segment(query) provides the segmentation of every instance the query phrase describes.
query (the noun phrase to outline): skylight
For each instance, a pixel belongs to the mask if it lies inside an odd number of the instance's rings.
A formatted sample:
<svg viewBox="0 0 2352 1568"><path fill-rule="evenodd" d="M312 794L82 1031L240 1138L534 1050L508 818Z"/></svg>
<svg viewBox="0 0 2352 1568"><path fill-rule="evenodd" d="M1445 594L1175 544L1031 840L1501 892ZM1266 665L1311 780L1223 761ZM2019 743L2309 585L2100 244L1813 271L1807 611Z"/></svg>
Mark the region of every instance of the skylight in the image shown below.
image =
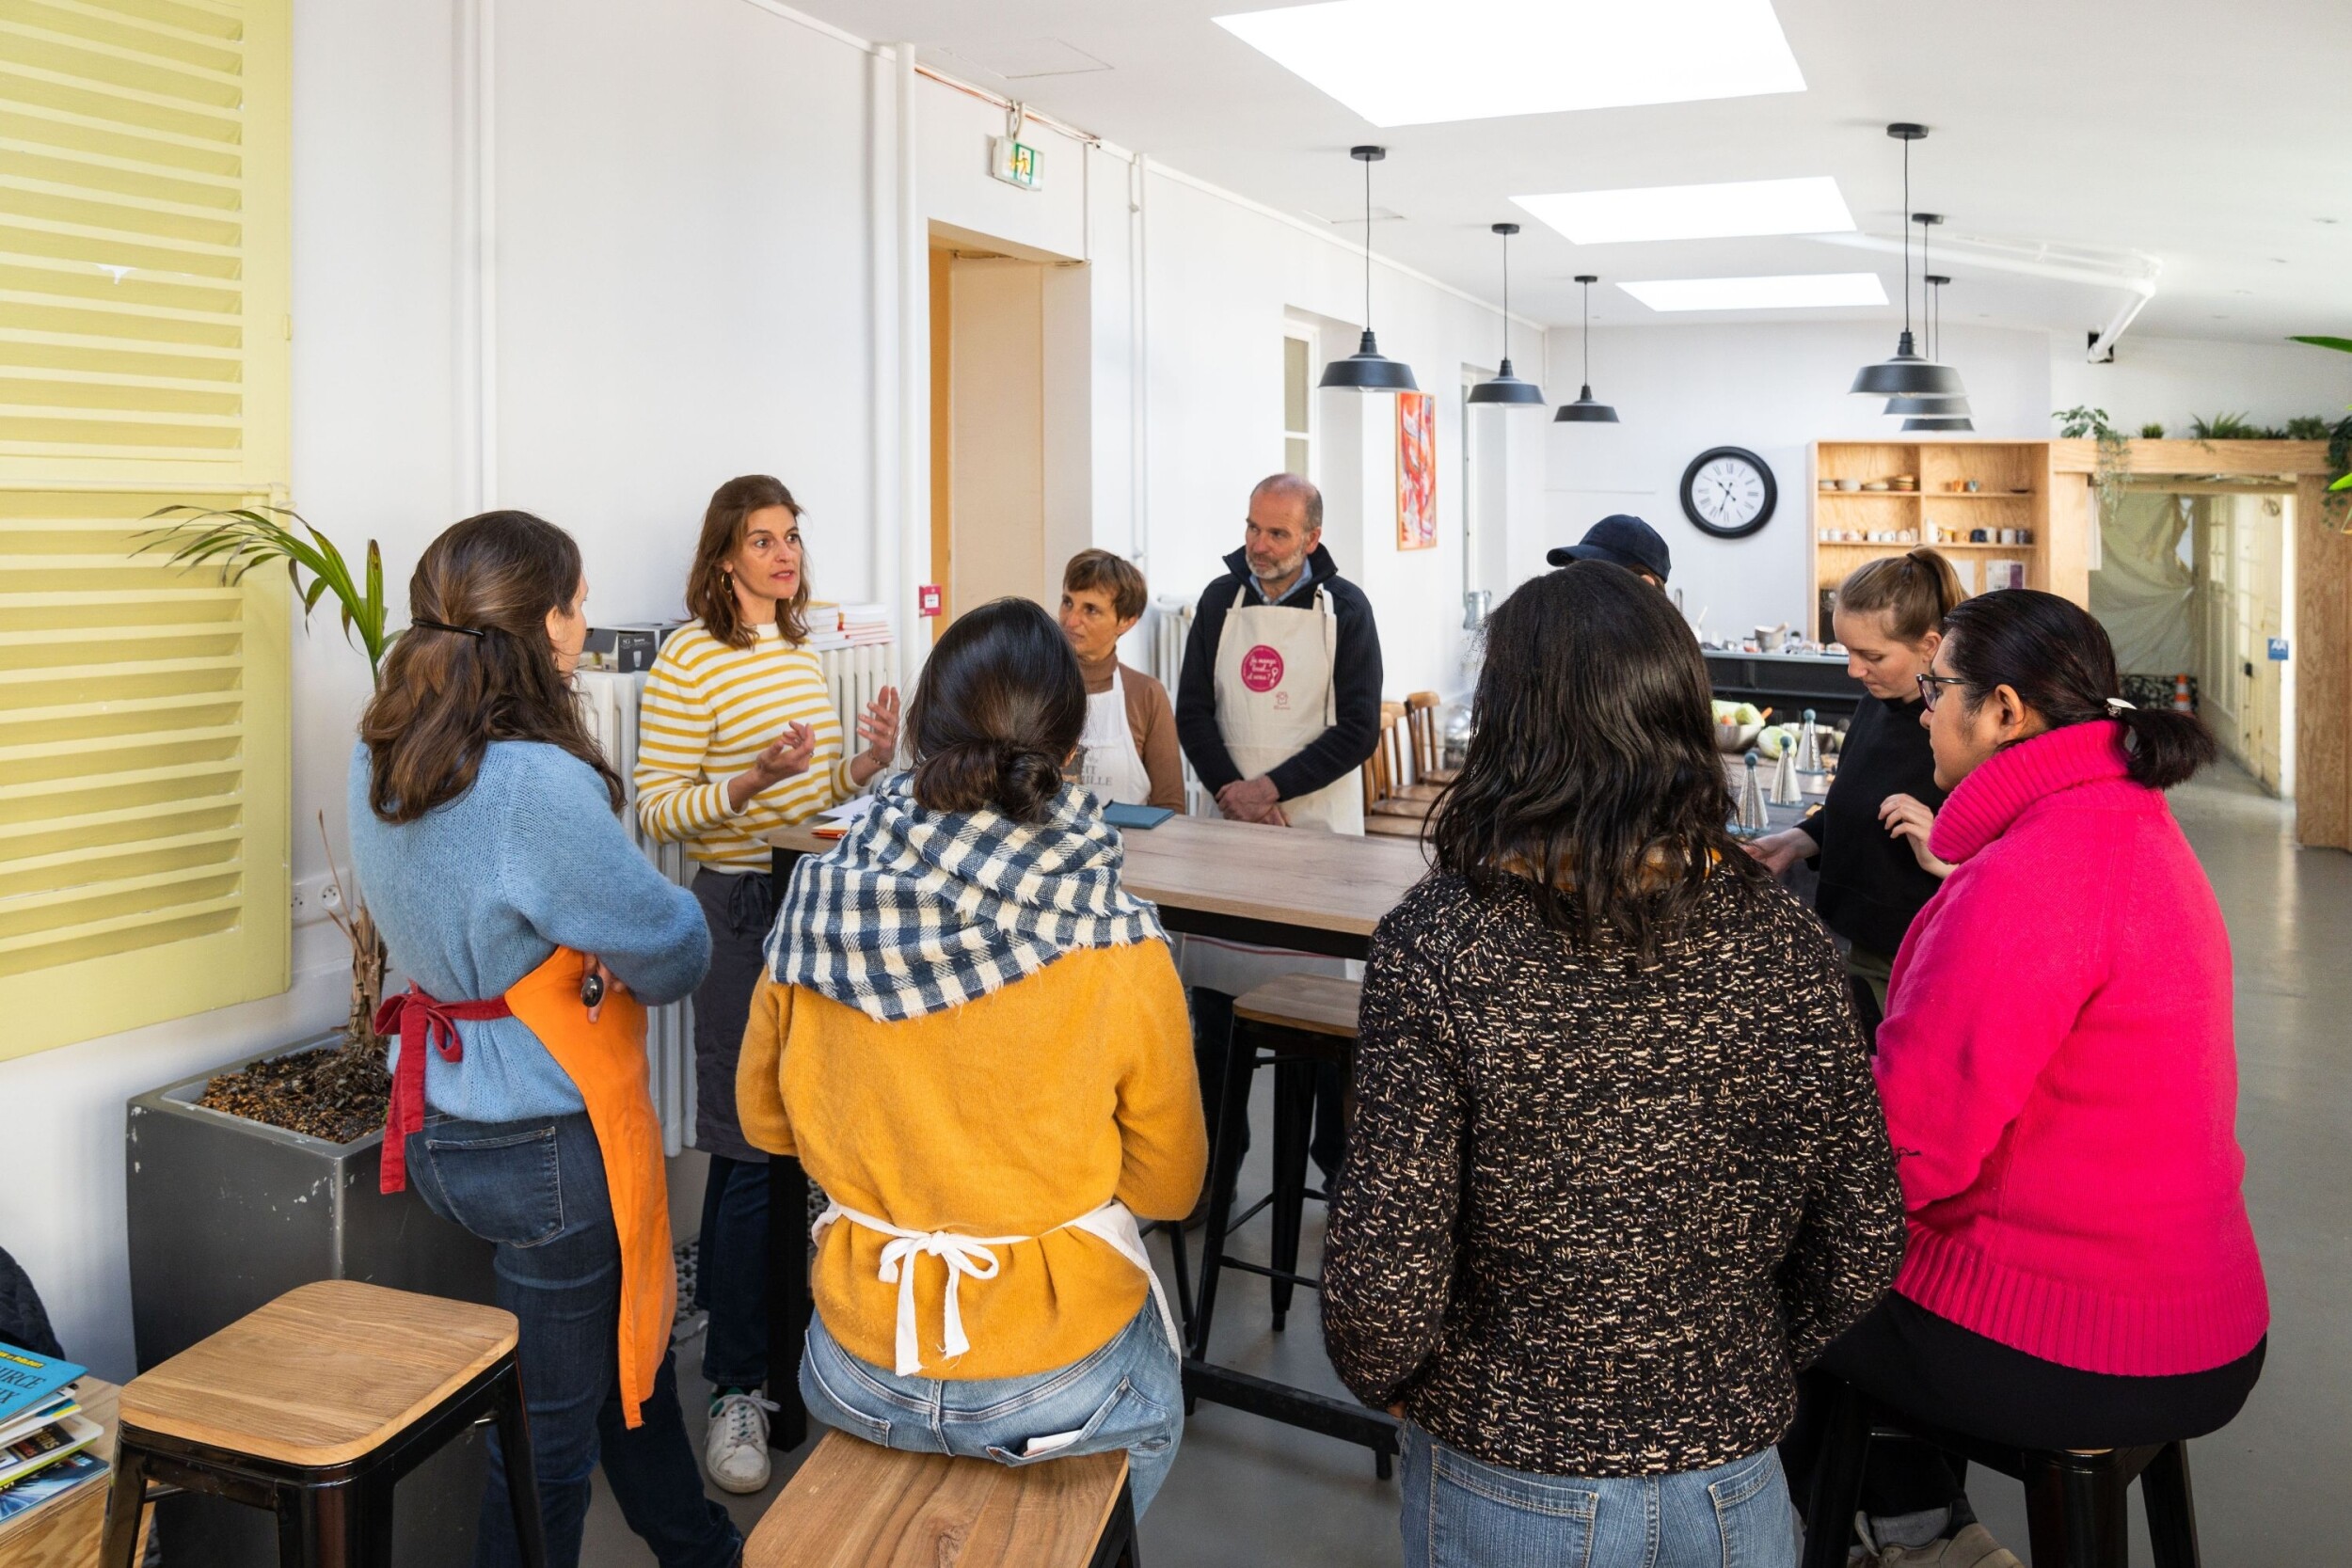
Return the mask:
<svg viewBox="0 0 2352 1568"><path fill-rule="evenodd" d="M1803 178L1514 197L1516 203L1576 245L1748 236L1851 232L1855 226L1835 180L1828 177Z"/></svg>
<svg viewBox="0 0 2352 1568"><path fill-rule="evenodd" d="M1622 282L1618 287L1655 312L1875 306L1888 303L1881 280L1875 273L1849 273Z"/></svg>
<svg viewBox="0 0 2352 1568"><path fill-rule="evenodd" d="M1327 0L1323 3L1219 16L1216 23L1375 125L1384 127L1802 91L1805 85L1769 0Z"/></svg>

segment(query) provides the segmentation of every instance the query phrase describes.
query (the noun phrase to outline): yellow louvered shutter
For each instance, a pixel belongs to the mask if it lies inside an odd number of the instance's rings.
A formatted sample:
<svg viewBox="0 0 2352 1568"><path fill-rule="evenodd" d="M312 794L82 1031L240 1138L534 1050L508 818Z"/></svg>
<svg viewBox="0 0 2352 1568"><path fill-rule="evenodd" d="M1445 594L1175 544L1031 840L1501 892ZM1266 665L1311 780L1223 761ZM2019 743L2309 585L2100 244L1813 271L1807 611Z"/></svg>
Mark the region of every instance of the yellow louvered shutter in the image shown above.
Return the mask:
<svg viewBox="0 0 2352 1568"><path fill-rule="evenodd" d="M288 439L288 0L8 0L0 6L0 1058L281 991L288 983L289 599L283 575L259 571L238 587L133 554L151 511L171 502L227 507L284 498Z"/></svg>

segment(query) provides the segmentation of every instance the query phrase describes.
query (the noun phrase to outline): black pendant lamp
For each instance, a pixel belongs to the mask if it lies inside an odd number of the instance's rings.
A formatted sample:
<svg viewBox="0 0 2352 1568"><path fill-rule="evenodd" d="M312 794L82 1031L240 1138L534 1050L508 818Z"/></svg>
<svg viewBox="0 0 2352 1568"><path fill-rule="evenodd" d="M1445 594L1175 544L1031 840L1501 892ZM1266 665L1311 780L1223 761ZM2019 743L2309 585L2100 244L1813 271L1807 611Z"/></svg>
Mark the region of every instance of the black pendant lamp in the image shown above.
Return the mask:
<svg viewBox="0 0 2352 1568"><path fill-rule="evenodd" d="M1352 147L1350 155L1365 165L1365 326L1357 355L1328 363L1319 384L1322 388L1355 389L1370 392L1417 391L1418 387L1410 368L1402 362L1390 359L1379 354L1371 323L1372 220L1371 165L1386 157L1384 147L1367 145Z"/></svg>
<svg viewBox="0 0 2352 1568"><path fill-rule="evenodd" d="M1583 364L1583 379L1578 399L1560 407L1555 414L1553 422L1620 422L1614 407L1595 401L1589 383L1589 289L1591 284L1598 280L1596 275L1578 275L1576 279L1583 288L1583 303L1581 341Z"/></svg>
<svg viewBox="0 0 2352 1568"><path fill-rule="evenodd" d="M1895 354L1887 360L1863 367L1849 388L1851 394L1882 396L1962 396L1965 390L1961 376L1949 368L1920 356L1915 350L1911 318L1908 164L1910 144L1928 135L1926 127L1914 123L1900 121L1887 126L1887 135L1903 143L1903 210L1906 216L1903 234L1905 324Z"/></svg>
<svg viewBox="0 0 2352 1568"><path fill-rule="evenodd" d="M1974 428L1966 397L1898 397L1889 400L1886 410L1889 415L1909 415L1901 430L1930 432L1973 432ZM1940 291L1951 279L1947 276L1929 274L1924 278L1929 299L1926 312L1931 356L1940 355ZM1930 214L1922 214L1922 222L1940 221Z"/></svg>
<svg viewBox="0 0 2352 1568"><path fill-rule="evenodd" d="M1469 403L1514 405L1539 405L1547 402L1539 385L1516 377L1508 352L1509 342L1508 271L1507 249L1509 238L1520 230L1517 223L1501 222L1491 225L1491 230L1503 240L1502 296L1503 347L1499 372L1495 376L1471 388L1466 396Z"/></svg>

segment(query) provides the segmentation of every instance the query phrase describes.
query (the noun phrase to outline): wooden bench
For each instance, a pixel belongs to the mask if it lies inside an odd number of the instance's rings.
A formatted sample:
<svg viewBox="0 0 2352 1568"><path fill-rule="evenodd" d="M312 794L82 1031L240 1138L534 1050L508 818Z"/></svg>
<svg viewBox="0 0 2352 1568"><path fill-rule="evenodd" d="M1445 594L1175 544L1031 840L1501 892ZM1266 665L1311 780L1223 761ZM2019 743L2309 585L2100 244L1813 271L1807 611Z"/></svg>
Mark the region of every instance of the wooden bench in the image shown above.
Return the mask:
<svg viewBox="0 0 2352 1568"><path fill-rule="evenodd" d="M1137 1559L1126 1456L1121 1450L1011 1467L978 1459L896 1451L834 1431L823 1438L756 1527L745 1547L743 1568L1136 1568Z"/></svg>

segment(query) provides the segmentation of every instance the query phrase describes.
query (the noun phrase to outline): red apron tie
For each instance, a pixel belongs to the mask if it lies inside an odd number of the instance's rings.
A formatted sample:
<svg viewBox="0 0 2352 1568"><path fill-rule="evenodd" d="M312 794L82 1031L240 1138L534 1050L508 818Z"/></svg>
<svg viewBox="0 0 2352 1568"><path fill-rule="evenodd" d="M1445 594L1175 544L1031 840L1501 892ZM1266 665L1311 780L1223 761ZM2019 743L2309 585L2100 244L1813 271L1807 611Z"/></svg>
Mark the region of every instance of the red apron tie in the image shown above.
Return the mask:
<svg viewBox="0 0 2352 1568"><path fill-rule="evenodd" d="M380 1163L380 1192L392 1193L405 1190L405 1137L424 1126L426 1051L437 1049L444 1060L454 1062L463 1058L463 1044L454 1023L511 1017L513 1012L505 999L444 1003L422 992L412 983L406 992L383 999L373 1022L377 1036L399 1035L403 1044L393 1084Z"/></svg>

